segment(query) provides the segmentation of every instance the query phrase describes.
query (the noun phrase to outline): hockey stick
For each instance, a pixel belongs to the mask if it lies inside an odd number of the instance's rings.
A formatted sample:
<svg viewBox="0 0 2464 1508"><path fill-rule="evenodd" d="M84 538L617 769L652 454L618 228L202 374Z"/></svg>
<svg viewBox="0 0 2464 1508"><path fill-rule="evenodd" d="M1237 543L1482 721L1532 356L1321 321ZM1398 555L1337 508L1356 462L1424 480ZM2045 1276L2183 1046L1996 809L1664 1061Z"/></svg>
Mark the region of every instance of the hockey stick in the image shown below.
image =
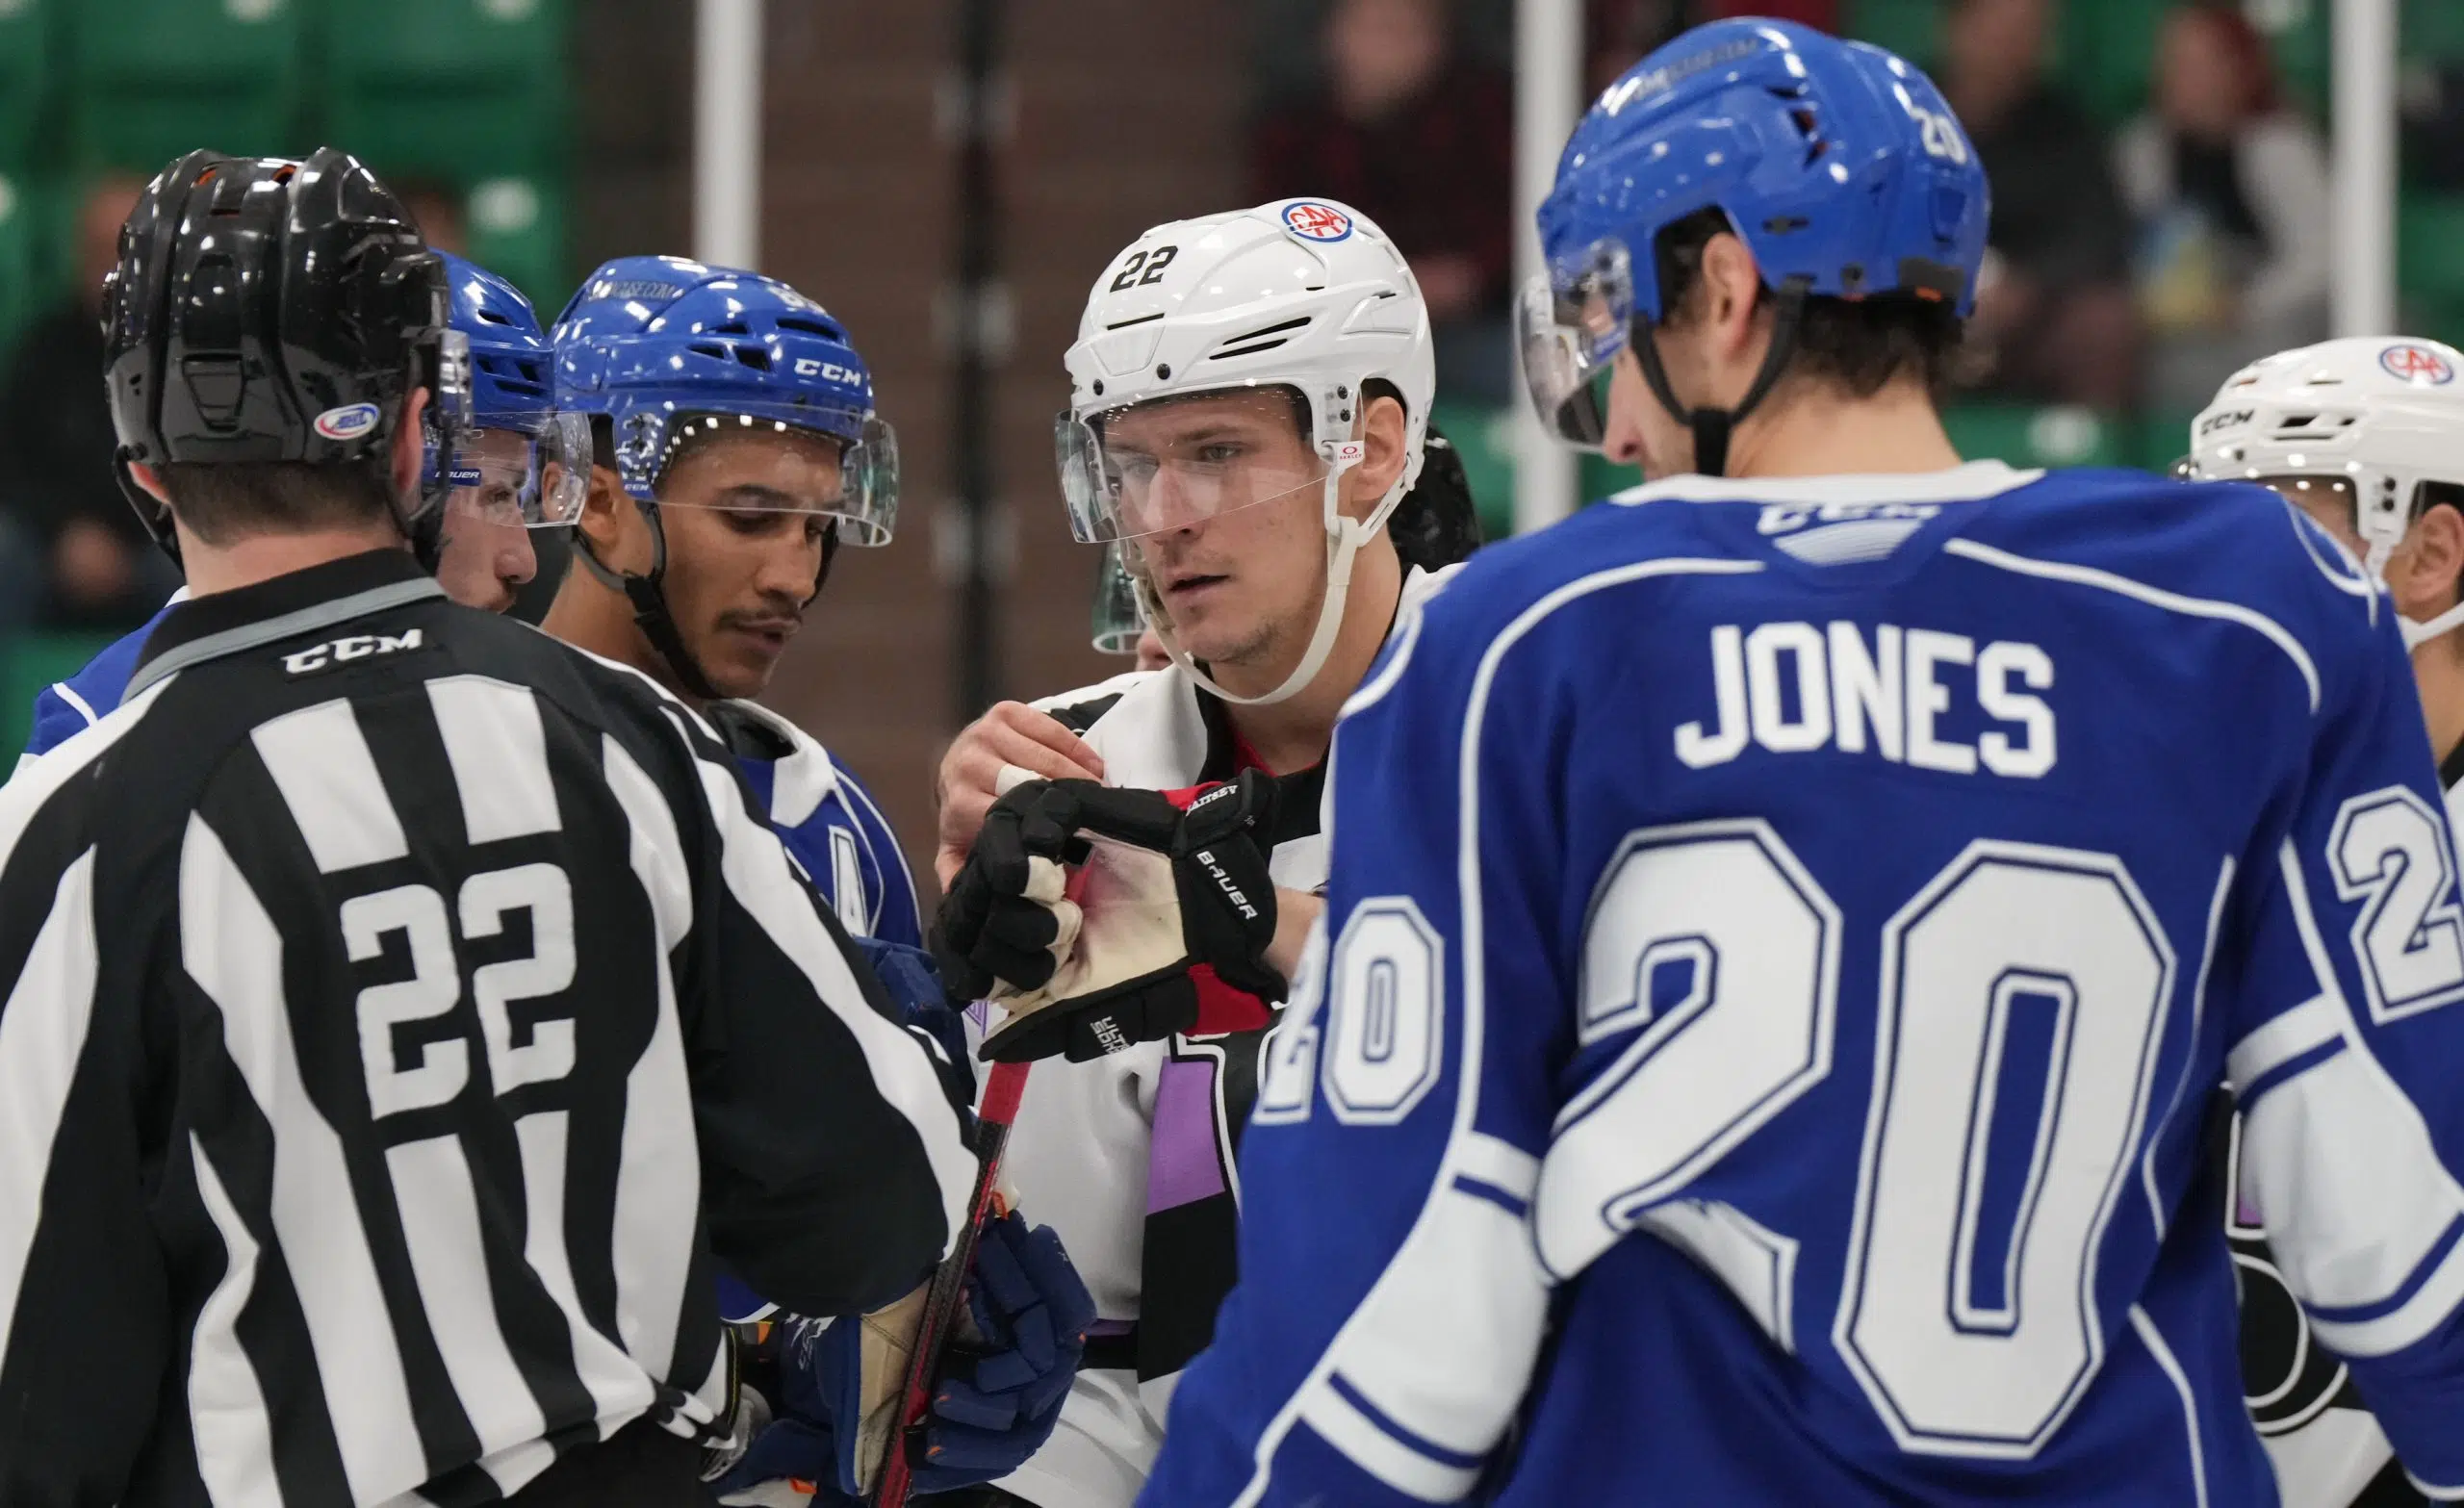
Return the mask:
<svg viewBox="0 0 2464 1508"><path fill-rule="evenodd" d="M978 1114L978 1148L982 1164L969 1205L967 1223L931 1281L911 1360L898 1426L892 1433L870 1508L905 1508L912 1486L913 1456L922 1450L932 1400L932 1387L940 1355L959 1312L974 1252L992 1205L1007 1136L1017 1112L1031 1063L1003 1061L990 1066Z"/></svg>

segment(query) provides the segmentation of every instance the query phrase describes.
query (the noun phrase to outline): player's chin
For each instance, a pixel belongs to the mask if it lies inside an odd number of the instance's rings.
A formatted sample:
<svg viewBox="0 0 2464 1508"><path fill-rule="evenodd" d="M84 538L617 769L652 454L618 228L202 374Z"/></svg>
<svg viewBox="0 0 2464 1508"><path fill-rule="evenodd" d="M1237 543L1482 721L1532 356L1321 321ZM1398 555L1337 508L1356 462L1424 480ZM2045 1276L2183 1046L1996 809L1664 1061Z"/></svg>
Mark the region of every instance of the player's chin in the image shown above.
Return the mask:
<svg viewBox="0 0 2464 1508"><path fill-rule="evenodd" d="M769 686L784 644L773 647L767 640L732 633L717 634L718 643L698 657L703 673L718 696L725 699L748 699L757 697Z"/></svg>

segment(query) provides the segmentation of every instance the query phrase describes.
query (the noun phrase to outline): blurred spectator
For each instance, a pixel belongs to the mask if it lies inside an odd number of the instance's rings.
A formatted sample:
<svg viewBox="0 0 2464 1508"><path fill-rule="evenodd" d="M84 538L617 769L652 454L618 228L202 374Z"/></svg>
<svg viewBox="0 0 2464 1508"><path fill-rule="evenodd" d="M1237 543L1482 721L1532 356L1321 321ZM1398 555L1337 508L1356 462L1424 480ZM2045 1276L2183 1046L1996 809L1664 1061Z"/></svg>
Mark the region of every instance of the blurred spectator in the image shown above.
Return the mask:
<svg viewBox="0 0 2464 1508"><path fill-rule="evenodd" d="M2056 89L2044 70L2051 0L1953 0L1945 22L1945 64L1939 82L1988 171L1993 192L1988 254L1968 340L1968 381L2012 396L2123 410L2136 398L2139 327L2128 283L2129 223L2111 171L2103 135L2086 112Z"/></svg>
<svg viewBox="0 0 2464 1508"><path fill-rule="evenodd" d="M118 231L144 186L137 177L114 173L91 183L79 212L77 283L70 300L27 325L0 378L0 510L40 552L44 588L35 619L48 627L97 632L132 627L149 616L177 582L177 573L153 546L114 479L116 441L106 403L100 305L103 278L116 264Z"/></svg>
<svg viewBox="0 0 2464 1508"><path fill-rule="evenodd" d="M1509 81L1456 55L1445 0L1336 0L1324 24L1325 83L1315 94L1263 119L1253 144L1251 191L1256 199L1317 193L1350 203L1377 221L1409 259L1428 306L1435 332L1439 391L1448 397L1503 403L1510 376L1506 319L1510 271L1512 112Z"/></svg>
<svg viewBox="0 0 2464 1508"><path fill-rule="evenodd" d="M2115 153L2122 188L2141 227L2138 266L2142 305L2152 330L2151 396L2167 409L2197 409L2225 375L2259 355L2324 338L2331 260L2326 153L2317 132L2279 100L2271 56L2263 37L2239 11L2199 4L2177 8L2166 20L2159 44L2152 109L2125 128Z"/></svg>

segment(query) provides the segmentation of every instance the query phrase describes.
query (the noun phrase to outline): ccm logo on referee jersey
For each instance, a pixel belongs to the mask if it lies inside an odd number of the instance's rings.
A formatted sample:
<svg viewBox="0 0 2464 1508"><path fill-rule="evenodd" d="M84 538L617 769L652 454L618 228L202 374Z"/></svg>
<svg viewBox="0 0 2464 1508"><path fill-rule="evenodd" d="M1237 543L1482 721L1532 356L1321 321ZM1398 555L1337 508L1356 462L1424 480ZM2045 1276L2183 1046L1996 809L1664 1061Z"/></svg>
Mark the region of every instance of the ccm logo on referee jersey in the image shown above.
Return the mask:
<svg viewBox="0 0 2464 1508"><path fill-rule="evenodd" d="M340 664L422 648L422 630L414 627L398 635L351 635L282 656L285 671L292 676L305 675Z"/></svg>

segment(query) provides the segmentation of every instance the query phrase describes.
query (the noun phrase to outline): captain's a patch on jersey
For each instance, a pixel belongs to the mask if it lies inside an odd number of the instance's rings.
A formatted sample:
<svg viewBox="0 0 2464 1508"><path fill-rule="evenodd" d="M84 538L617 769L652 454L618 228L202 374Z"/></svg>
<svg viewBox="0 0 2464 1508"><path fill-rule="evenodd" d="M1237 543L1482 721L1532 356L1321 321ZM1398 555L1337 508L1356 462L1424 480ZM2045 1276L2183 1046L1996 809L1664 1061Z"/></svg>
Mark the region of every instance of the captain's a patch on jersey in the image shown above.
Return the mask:
<svg viewBox="0 0 2464 1508"><path fill-rule="evenodd" d="M414 626L399 634L362 634L346 636L281 656L285 674L295 677L368 659L424 648L422 630Z"/></svg>

